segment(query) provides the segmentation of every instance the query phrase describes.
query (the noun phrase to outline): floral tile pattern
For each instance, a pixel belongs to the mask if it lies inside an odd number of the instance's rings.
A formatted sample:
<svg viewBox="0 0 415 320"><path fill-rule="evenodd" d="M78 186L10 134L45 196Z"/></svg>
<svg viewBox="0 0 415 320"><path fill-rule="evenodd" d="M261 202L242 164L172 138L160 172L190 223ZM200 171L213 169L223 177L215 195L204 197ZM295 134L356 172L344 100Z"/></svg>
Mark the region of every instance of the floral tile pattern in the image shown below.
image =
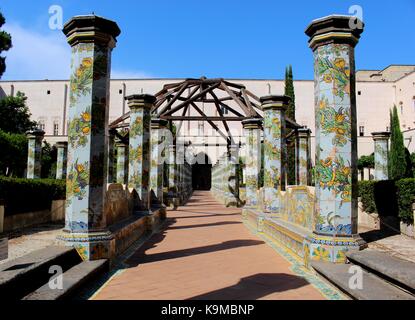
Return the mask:
<svg viewBox="0 0 415 320"><path fill-rule="evenodd" d="M388 180L389 176L388 171L388 137L386 137L382 139L376 138L374 142L375 146L374 150L375 150L374 156L375 160L375 172L374 174L375 180Z"/></svg>
<svg viewBox="0 0 415 320"><path fill-rule="evenodd" d="M43 136L33 135L28 135L28 150L27 173L27 179L39 179L41 176L41 164L42 144Z"/></svg>
<svg viewBox="0 0 415 320"><path fill-rule="evenodd" d="M310 147L310 137L309 133L304 134L300 133L298 137L297 146L297 153L296 151L297 159L297 185L304 186L310 185L311 179L310 174L311 170Z"/></svg>
<svg viewBox="0 0 415 320"><path fill-rule="evenodd" d="M281 210L277 192L281 190L282 178L285 174L284 157L286 153L286 145L284 136L285 134L285 121L284 110L281 108L269 108L264 111L264 198L263 203L265 212L273 213L277 213Z"/></svg>
<svg viewBox="0 0 415 320"><path fill-rule="evenodd" d="M105 147L106 143L106 130L108 114L108 93L110 60L111 48L91 43L78 43L72 47L72 56L70 86L70 95L68 137L68 161L66 215L66 229L72 233L83 233L106 226L103 217L103 201L106 188L105 176L107 168Z"/></svg>
<svg viewBox="0 0 415 320"><path fill-rule="evenodd" d="M127 183L128 173L128 158L129 154L127 149L128 147L125 143L119 142L117 143L116 144L117 152L117 156L116 177L116 182L120 184L125 184Z"/></svg>
<svg viewBox="0 0 415 320"><path fill-rule="evenodd" d="M318 146L316 154L316 195L317 201L314 220L315 231L321 234L344 236L349 236L356 232L353 227L357 213L356 202L356 194L352 194L352 178L355 173L356 157L355 139L351 136L356 128L354 106L351 101L352 91L351 78L354 74L354 65L353 48L346 44L327 44L319 47L314 51L316 96L316 105L315 109L316 117L316 145Z"/></svg>
<svg viewBox="0 0 415 320"><path fill-rule="evenodd" d="M261 166L261 131L260 127L250 126L245 127L246 147L246 206L251 207L256 207L259 203L257 190L259 189L259 178Z"/></svg>
<svg viewBox="0 0 415 320"><path fill-rule="evenodd" d="M140 200L140 209L147 210L150 208L150 164L151 158L150 141L151 137L150 128L151 124L150 105L143 103L131 106L130 107L130 129L129 144L128 187L136 190Z"/></svg>
<svg viewBox="0 0 415 320"><path fill-rule="evenodd" d="M66 178L67 172L67 145L65 144L58 144L57 149L57 165L56 169L57 171L56 175L56 179L62 179Z"/></svg>
<svg viewBox="0 0 415 320"><path fill-rule="evenodd" d="M151 159L150 180L150 184L152 193L156 196L158 202L161 203L163 202L163 167L164 169L163 161L166 151L164 147L164 140L166 136L165 131L167 129L158 127L151 129Z"/></svg>

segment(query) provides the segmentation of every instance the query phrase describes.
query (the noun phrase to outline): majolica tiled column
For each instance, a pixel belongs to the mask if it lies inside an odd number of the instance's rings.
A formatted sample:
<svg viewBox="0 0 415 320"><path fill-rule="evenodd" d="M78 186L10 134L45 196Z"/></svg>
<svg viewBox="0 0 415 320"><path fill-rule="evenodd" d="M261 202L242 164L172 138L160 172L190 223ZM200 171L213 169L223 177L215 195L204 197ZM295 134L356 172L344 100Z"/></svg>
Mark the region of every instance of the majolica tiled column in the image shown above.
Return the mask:
<svg viewBox="0 0 415 320"><path fill-rule="evenodd" d="M389 180L388 168L388 164L389 142L389 138L391 134L388 132L376 132L372 134L374 142L374 158L375 164L374 175L374 179L379 181L382 180Z"/></svg>
<svg viewBox="0 0 415 320"><path fill-rule="evenodd" d="M309 186L311 183L311 164L310 143L311 129L302 128L297 130L296 149L296 175L297 185L302 186Z"/></svg>
<svg viewBox="0 0 415 320"><path fill-rule="evenodd" d="M169 205L170 207L177 208L178 204L177 194L178 180L176 158L176 146L171 144L168 148L168 153L169 175L169 182L168 189Z"/></svg>
<svg viewBox="0 0 415 320"><path fill-rule="evenodd" d="M185 147L183 143L178 143L176 146L176 158L178 181L178 186L177 188L178 192L178 196L180 204L181 205L183 205L184 200L183 191L184 190L183 185L184 184L183 179L183 175L184 157Z"/></svg>
<svg viewBox="0 0 415 320"><path fill-rule="evenodd" d="M121 184L127 184L128 182L129 160L128 162L129 154L129 146L127 140L128 140L126 137L125 141L119 140L121 139L116 139L115 144L115 148L117 149L116 174L116 183Z"/></svg>
<svg viewBox="0 0 415 320"><path fill-rule="evenodd" d="M116 170L115 147L116 133L116 129L110 129L109 131L108 152L108 175L107 182L110 183L114 183L116 180Z"/></svg>
<svg viewBox="0 0 415 320"><path fill-rule="evenodd" d="M65 179L67 174L67 155L68 143L66 142L59 142L56 144L57 152L56 179Z"/></svg>
<svg viewBox="0 0 415 320"><path fill-rule="evenodd" d="M219 173L220 171L219 179L220 189L219 200L223 203L225 202L226 198L226 188L228 180L227 177L225 170L226 170L226 159L225 155L222 155L219 159Z"/></svg>
<svg viewBox="0 0 415 320"><path fill-rule="evenodd" d="M229 148L229 152L227 162L227 184L226 189L228 196L225 205L230 206L230 205L234 206L238 206L240 202L239 199L239 178L238 174L239 156L239 145L230 145Z"/></svg>
<svg viewBox="0 0 415 320"><path fill-rule="evenodd" d="M259 203L258 194L260 173L261 169L261 133L262 119L253 118L251 119L247 119L242 122L245 133L246 143L246 202L245 206L248 210L248 208L256 208Z"/></svg>
<svg viewBox="0 0 415 320"><path fill-rule="evenodd" d="M37 179L41 178L41 167L42 147L42 143L44 136L45 132L41 130L36 130L34 131L27 132L28 146L27 174L27 179Z"/></svg>
<svg viewBox="0 0 415 320"><path fill-rule="evenodd" d="M165 130L168 123L166 120L158 119L151 119L151 170L150 179L151 191L153 195L154 199L154 206L161 206L163 203L163 180L164 158L164 143L163 139L166 138L166 134Z"/></svg>
<svg viewBox="0 0 415 320"><path fill-rule="evenodd" d="M356 116L355 75L354 49L363 30L349 28L349 22L355 17L343 16L330 16L313 21L305 32L310 38L310 46L314 53L316 136L316 180L314 228L314 232L305 245L305 256L315 260L322 260L334 262L345 262L345 251L361 248L365 244L357 235L357 139Z"/></svg>
<svg viewBox="0 0 415 320"><path fill-rule="evenodd" d="M153 106L156 99L154 96L145 94L139 94L126 97L130 111L130 125L129 148L129 163L128 186L136 190L140 199L139 210L149 214L151 210L150 183L151 153L151 148L150 144L151 140L151 133L150 129L151 125L151 109Z"/></svg>
<svg viewBox="0 0 415 320"><path fill-rule="evenodd" d="M290 98L286 96L269 96L261 98L262 108L264 112L264 200L264 212L272 214L278 214L280 210L280 198L278 192L285 189L285 181L286 163L285 159L286 151L286 144L285 133L286 129L285 120L285 114Z"/></svg>
<svg viewBox="0 0 415 320"><path fill-rule="evenodd" d="M107 225L104 213L104 202L106 191L108 151L108 139L107 135L108 123L110 70L111 54L120 31L116 23L94 15L73 17L65 26L63 30L72 49L71 75L70 79L68 143L68 161L66 209L66 221L65 234L60 238L66 240L68 244L75 246L81 256L87 260L92 260L112 257L114 253L113 235L106 229Z"/></svg>

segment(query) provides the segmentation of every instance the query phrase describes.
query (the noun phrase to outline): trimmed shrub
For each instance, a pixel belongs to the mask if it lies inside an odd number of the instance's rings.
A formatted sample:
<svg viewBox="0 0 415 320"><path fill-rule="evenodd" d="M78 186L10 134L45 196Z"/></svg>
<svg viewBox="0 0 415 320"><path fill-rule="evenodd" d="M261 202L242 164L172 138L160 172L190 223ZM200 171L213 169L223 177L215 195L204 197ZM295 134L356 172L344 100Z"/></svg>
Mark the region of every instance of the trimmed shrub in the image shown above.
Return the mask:
<svg viewBox="0 0 415 320"><path fill-rule="evenodd" d="M390 181L360 181L358 187L361 200L363 206L363 210L369 213L377 213L381 216L392 216L399 217L402 221L410 223L413 222L412 204L415 200L415 178L408 178L396 181L388 180Z"/></svg>
<svg viewBox="0 0 415 320"><path fill-rule="evenodd" d="M413 214L412 205L415 200L415 178L408 178L407 179L403 179L396 182L397 191L399 196L398 199L399 212L399 216L403 222L409 223L413 223Z"/></svg>
<svg viewBox="0 0 415 320"><path fill-rule="evenodd" d="M65 199L66 193L66 183L64 180L42 179L26 179L16 178L0 177L0 199L4 200L5 208L5 215L11 215L23 213L50 209L51 207L52 200L60 200Z"/></svg>
<svg viewBox="0 0 415 320"><path fill-rule="evenodd" d="M358 188L358 195L361 199L363 210L368 213L373 213L377 212L376 205L374 198L374 186L376 182L377 181L359 181Z"/></svg>

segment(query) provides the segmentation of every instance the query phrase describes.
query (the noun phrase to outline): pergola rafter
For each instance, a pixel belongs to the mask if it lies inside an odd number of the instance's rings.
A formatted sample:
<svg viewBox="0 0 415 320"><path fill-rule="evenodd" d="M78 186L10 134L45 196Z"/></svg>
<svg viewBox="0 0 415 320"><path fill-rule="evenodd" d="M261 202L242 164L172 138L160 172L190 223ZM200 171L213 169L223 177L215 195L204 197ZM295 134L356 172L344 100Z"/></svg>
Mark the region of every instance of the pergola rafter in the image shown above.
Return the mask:
<svg viewBox="0 0 415 320"><path fill-rule="evenodd" d="M179 122L176 134L181 130L183 121L195 121L206 122L229 144L233 144L234 140L231 134L229 126L227 122L232 121L242 121L248 118L263 118L259 112L262 111L261 107L260 98L254 94L243 85L227 81L221 78L215 79L208 79L204 77L198 79L187 79L181 82L167 84L155 95L156 99L152 112L153 116L159 118L167 120L171 123L175 121ZM126 121L130 115L128 112L110 124L110 128L122 128L127 126ZM301 126L290 119L286 119L287 127L295 130ZM220 129L217 123L221 123L224 130ZM193 109L196 113L192 114Z"/></svg>

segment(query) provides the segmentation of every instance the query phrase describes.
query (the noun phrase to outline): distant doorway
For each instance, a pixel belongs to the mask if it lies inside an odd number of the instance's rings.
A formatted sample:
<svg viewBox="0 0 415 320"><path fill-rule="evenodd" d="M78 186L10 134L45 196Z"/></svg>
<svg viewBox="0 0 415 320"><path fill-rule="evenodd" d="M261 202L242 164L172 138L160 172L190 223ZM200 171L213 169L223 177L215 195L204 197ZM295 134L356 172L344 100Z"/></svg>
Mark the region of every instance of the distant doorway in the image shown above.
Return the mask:
<svg viewBox="0 0 415 320"><path fill-rule="evenodd" d="M197 159L201 159L200 156L204 157L205 162L204 160L202 163L195 163L192 167L192 180L193 190L207 191L211 189L212 171L212 165L209 158L206 154L201 155L199 154L197 158Z"/></svg>

